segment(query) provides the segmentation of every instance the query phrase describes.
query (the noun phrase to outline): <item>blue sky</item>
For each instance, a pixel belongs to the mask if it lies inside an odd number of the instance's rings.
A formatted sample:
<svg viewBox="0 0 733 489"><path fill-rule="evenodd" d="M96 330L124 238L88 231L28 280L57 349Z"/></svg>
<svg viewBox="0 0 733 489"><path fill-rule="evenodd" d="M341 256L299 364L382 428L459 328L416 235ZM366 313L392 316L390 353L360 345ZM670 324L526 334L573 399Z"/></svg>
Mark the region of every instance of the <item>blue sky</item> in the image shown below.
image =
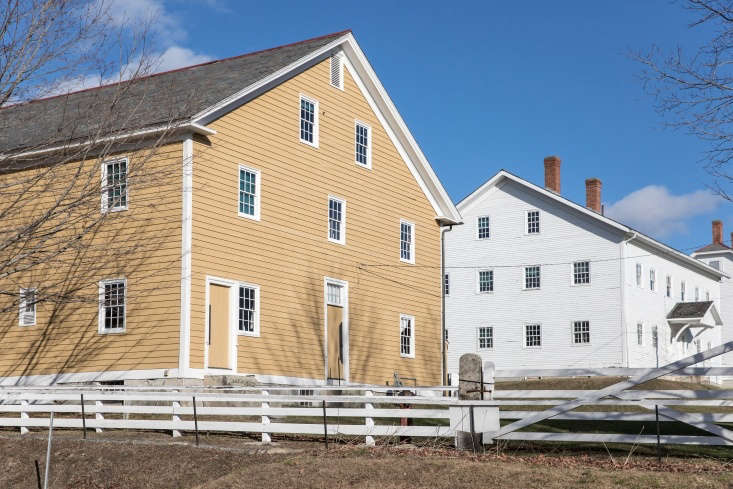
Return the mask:
<svg viewBox="0 0 733 489"><path fill-rule="evenodd" d="M131 17L152 9L158 18L158 48L164 55L162 66L168 68L249 52L350 28L452 198L457 202L502 167L535 183L543 183L542 157L555 153L563 159L563 195L583 203L585 177L599 177L603 182L603 199L609 213L683 250L710 242L710 220L723 218L727 239L733 228L733 205L712 198L705 189L712 182L700 164L706 146L689 135L664 129L638 77L641 67L628 57L629 50L647 50L653 43L670 50L678 44L692 47L710 33L702 29L689 30L690 14L669 0L602 2L573 1L553 2L316 2L243 2L231 0L124 0L124 14Z"/></svg>

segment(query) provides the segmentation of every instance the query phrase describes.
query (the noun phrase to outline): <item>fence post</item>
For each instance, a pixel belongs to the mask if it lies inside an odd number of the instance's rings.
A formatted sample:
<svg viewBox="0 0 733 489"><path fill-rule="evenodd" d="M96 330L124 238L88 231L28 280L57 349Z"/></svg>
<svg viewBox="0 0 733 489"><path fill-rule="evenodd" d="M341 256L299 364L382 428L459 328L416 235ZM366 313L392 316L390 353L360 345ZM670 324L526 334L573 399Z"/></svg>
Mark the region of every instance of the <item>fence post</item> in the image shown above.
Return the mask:
<svg viewBox="0 0 733 489"><path fill-rule="evenodd" d="M20 416L21 420L29 419L29 416L27 412L23 411L21 411ZM28 433L29 429L25 426L21 426L20 429L20 434L23 435ZM20 405L24 408L27 408L29 404L27 400L22 400Z"/></svg>
<svg viewBox="0 0 733 489"><path fill-rule="evenodd" d="M270 434L265 431L267 427L271 422L269 416L263 414L261 422L262 422L263 428L261 442L264 444L271 444L271 438ZM263 410L270 408L270 404L264 400L261 405ZM265 390L261 390L263 396L269 396L269 392Z"/></svg>
<svg viewBox="0 0 733 489"><path fill-rule="evenodd" d="M176 414L181 406L180 402L176 401L172 401L172 437L180 437L181 433L179 430L175 429L180 421L180 416Z"/></svg>
<svg viewBox="0 0 733 489"><path fill-rule="evenodd" d="M102 421L104 420L104 416L101 411L103 407L103 403L101 400L97 400L96 402L95 400L95 406L96 410L95 419L98 421ZM95 428L96 433L100 433L104 430L100 427Z"/></svg>
<svg viewBox="0 0 733 489"><path fill-rule="evenodd" d="M459 362L459 379L458 400L473 401L481 400L483 392L482 367L481 356L469 353L461 356ZM482 433L472 430L474 422L472 418L472 409L461 407L452 409L454 414L451 418L451 423L456 431L455 444L457 449L464 450L475 450L482 446Z"/></svg>
<svg viewBox="0 0 733 489"><path fill-rule="evenodd" d="M367 446L375 446L375 440L373 436L368 433L371 433L375 425L374 421L372 417L365 417L365 425L367 434L366 437L365 442ZM365 402L365 409L370 411L374 410L374 405L370 402ZM373 391L368 390L364 392L366 397L373 397L374 395Z"/></svg>

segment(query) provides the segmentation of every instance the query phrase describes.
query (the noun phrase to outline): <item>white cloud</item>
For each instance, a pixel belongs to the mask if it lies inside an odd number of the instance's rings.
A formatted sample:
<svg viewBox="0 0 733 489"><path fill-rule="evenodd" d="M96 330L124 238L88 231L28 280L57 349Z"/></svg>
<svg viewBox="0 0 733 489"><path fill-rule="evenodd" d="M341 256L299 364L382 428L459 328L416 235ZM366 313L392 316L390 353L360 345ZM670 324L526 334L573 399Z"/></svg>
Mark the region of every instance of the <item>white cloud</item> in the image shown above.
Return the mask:
<svg viewBox="0 0 733 489"><path fill-rule="evenodd" d="M649 185L627 195L620 200L606 207L605 214L608 216L647 234L660 238L677 233L685 233L687 229L687 222L694 217L714 211L723 202L719 196L708 190L699 190L691 193L679 195L672 195L666 187L657 185Z"/></svg>
<svg viewBox="0 0 733 489"><path fill-rule="evenodd" d="M167 10L162 0L96 0L103 4L108 15L110 24L116 27L133 27L143 29L149 28L149 33L154 34L158 37L160 42L167 43L177 42L186 39L187 34L179 18Z"/></svg>
<svg viewBox="0 0 733 489"><path fill-rule="evenodd" d="M167 71L188 66L204 63L213 60L210 56L200 53L196 53L190 49L179 46L170 46L160 55L155 65L155 72Z"/></svg>

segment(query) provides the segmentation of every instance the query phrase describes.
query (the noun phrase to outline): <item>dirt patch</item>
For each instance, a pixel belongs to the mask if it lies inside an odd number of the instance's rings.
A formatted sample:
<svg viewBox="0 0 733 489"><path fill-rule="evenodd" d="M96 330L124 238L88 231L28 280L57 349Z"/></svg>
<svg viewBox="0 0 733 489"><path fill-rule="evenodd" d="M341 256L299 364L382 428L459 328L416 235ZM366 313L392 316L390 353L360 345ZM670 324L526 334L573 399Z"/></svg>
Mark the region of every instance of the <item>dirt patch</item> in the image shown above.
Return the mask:
<svg viewBox="0 0 733 489"><path fill-rule="evenodd" d="M161 439L117 440L83 440L61 437L55 441L50 480L53 489L148 489L293 488L351 487L364 488L408 488L415 487L460 489L472 487L557 489L593 486L598 489L615 487L636 488L660 487L733 488L733 466L729 463L712 460L666 459L660 467L652 457L633 457L627 460L600 455L489 453L480 456L448 450L407 447L363 447L333 446L328 452L311 444L298 442L276 443L269 453L261 445L238 439L212 445L212 437L202 441L207 445L197 449L190 440L165 442ZM0 438L0 488L36 488L34 460L44 461L45 441L41 436Z"/></svg>

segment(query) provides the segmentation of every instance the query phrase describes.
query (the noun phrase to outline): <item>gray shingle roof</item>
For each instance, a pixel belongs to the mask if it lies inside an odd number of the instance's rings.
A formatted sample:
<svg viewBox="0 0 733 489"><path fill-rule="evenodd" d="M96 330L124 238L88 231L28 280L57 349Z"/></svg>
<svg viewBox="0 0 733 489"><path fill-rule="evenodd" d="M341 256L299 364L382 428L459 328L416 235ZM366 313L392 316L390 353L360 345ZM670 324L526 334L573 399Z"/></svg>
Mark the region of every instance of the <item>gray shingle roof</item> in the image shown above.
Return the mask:
<svg viewBox="0 0 733 489"><path fill-rule="evenodd" d="M667 316L667 319L700 318L704 317L708 310L713 305L713 301L703 301L699 302L681 302L676 304Z"/></svg>
<svg viewBox="0 0 733 489"><path fill-rule="evenodd" d="M713 243L708 245L707 245L695 251L694 253L708 252L721 251L731 251L733 250L729 247L725 245L718 243Z"/></svg>
<svg viewBox="0 0 733 489"><path fill-rule="evenodd" d="M56 145L98 134L110 134L118 131L144 128L187 119L257 81L322 47L348 31L344 31L288 45L153 75L139 79L134 83L115 84L10 106L0 109L0 154L12 151L35 149L39 147Z"/></svg>

